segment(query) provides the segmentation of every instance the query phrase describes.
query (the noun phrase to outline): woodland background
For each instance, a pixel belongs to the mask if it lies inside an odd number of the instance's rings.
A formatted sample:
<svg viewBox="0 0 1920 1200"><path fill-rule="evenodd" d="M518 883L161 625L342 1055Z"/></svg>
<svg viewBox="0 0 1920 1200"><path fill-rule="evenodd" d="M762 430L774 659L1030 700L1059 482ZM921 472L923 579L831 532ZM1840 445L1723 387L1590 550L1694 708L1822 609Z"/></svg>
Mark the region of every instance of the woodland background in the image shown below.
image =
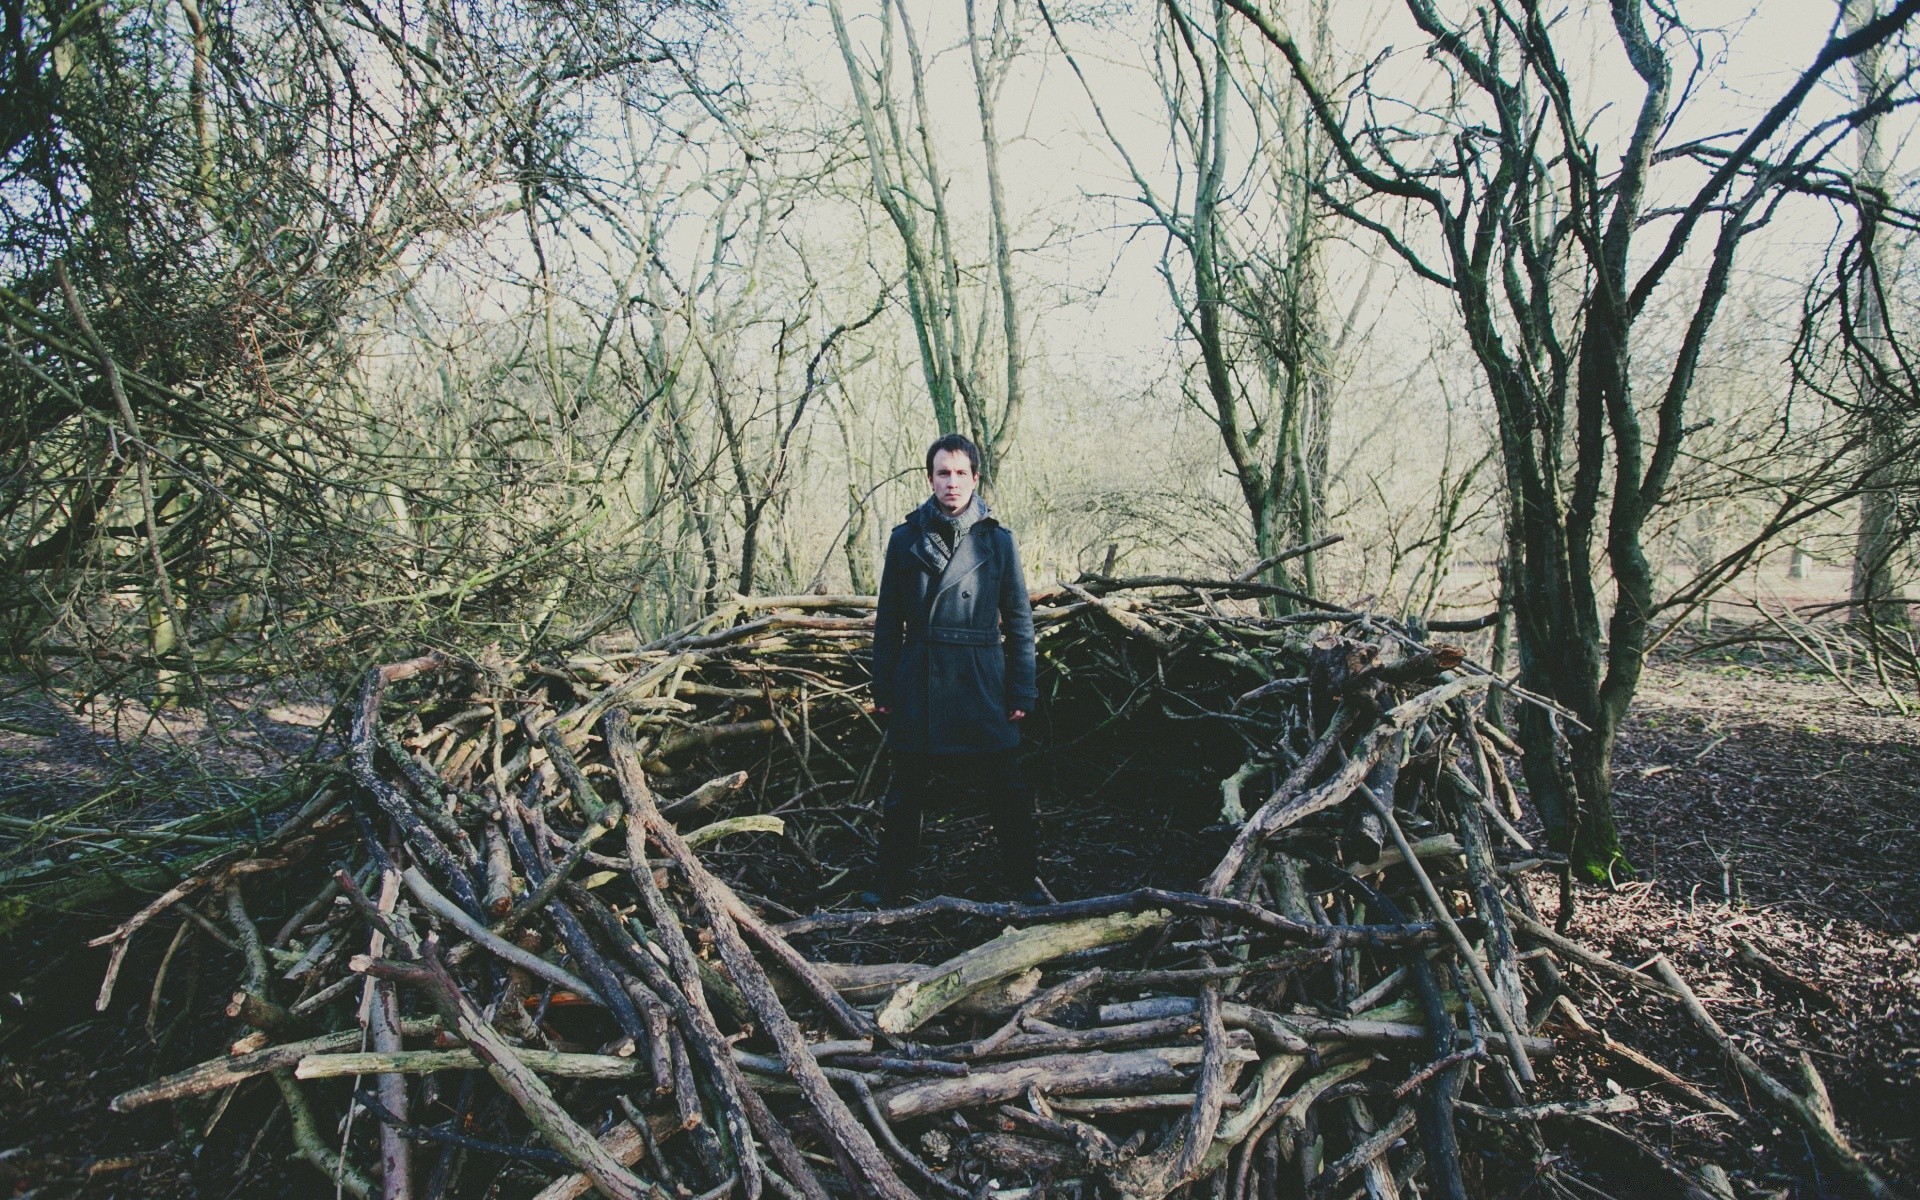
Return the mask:
<svg viewBox="0 0 1920 1200"><path fill-rule="evenodd" d="M302 1090L286 1069L230 1107L229 1051L270 1043L280 1000L396 1051L399 991L358 981L355 952L401 945L331 891L360 884L401 905L396 844L455 893L476 883L434 834L484 844L487 910L573 964L639 949L618 927L586 935L566 914L642 904L681 974L626 956L661 1005L706 995L706 941L737 981L761 976L682 858L664 891L647 869L570 883L618 790L632 855L681 846L667 819L718 803L698 856L773 919L849 932L808 944L822 967L946 962L1015 911L963 898L993 889L984 820L961 804L930 823L925 879L992 921L861 932L886 753L863 689L869 594L886 530L924 497L923 447L954 429L986 447L987 489L1044 597L1047 700L1026 726L1052 916L1233 879L1330 938L1361 915L1349 866L1419 911L1476 916L1513 1020L1554 1041L1531 1112L1486 1057L1472 989L1453 971L1463 1029L1428 982L1423 1048L1386 1060L1286 1155L1303 1194L1335 1194L1339 1164L1369 1146L1368 1189L1394 1195L1396 1166L1434 1195L1884 1195L1920 1176L1920 914L1915 522L1920 522L1915 0L0 0L0 956L0 1188L33 1195L338 1194L347 1164L380 1162L383 1194L458 1194L475 1172L530 1193L577 1150L625 1110L625 1084L572 1088L540 1120L504 1092L379 1075L380 1119L346 1080ZM1159 962L1204 1014L1208 1081L1120 1134L1163 1185L1280 1195L1279 1138L1210 1146L1226 1104L1215 950L1252 970L1251 941L1213 942L1212 917ZM710 1154L698 1085L659 1055L775 1051L818 1073L807 1044L731 1043L790 1002L768 997L728 1035L688 1007L644 1030L653 1112L689 1135L636 1169L753 1190L754 1156ZM1358 1014L1447 958L1369 950L1273 976L1272 1005ZM1366 728L1447 664L1457 711L1433 716L1384 804L1351 767L1371 752L1392 776L1402 743ZM1337 755L1350 802L1277 840L1269 826ZM126 1114L114 1101L205 1061L218 1096ZM1416 818L1483 849L1392 865L1383 836ZM496 1144L408 1168L406 1115ZM1014 1178L987 1156L1005 1109L947 1167L969 1190ZM477 954L463 984L491 1014L528 1007ZM1375 1137L1383 1091L1443 1137ZM1506 890L1491 873L1481 808L1500 818ZM581 1012L579 1047L614 1046L611 1018ZM1496 934L1508 910L1557 921L1518 940ZM807 1111L857 1134L824 1082ZM1712 1013L1672 1005L1679 971ZM1244 784L1248 825L1220 803Z"/></svg>
<svg viewBox="0 0 1920 1200"><path fill-rule="evenodd" d="M1517 728L1548 832L1601 872L1617 852L1606 810L1613 739L1651 647L1735 597L1764 632L1870 662L1889 706L1911 704L1915 404L1911 190L1916 3L1589 3L1273 0L376 3L6 0L0 64L0 639L13 672L78 700L115 692L217 709L273 681L329 679L427 644L522 655L622 633L646 642L737 593L870 592L885 530L922 497L921 449L942 430L970 432L988 451L988 499L1017 532L1035 585L1093 570L1231 577L1293 545L1345 539L1261 572L1271 585L1420 621L1492 614L1491 665L1579 716L1564 727L1529 705Z"/></svg>

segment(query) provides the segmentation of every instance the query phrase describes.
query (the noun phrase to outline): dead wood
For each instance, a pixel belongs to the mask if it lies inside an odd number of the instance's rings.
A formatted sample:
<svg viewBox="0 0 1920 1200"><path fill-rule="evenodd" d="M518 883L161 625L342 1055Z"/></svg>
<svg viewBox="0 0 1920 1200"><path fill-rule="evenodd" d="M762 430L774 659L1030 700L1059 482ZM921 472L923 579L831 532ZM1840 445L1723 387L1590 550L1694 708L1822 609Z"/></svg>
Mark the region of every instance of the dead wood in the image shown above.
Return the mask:
<svg viewBox="0 0 1920 1200"><path fill-rule="evenodd" d="M1324 1197L1356 1171L1376 1162L1397 1141L1413 1128L1417 1117L1411 1105L1398 1110L1393 1118L1342 1157L1329 1165L1315 1178L1309 1188L1309 1197Z"/></svg>
<svg viewBox="0 0 1920 1200"><path fill-rule="evenodd" d="M433 1074L441 1071L486 1069L486 1063L472 1050L419 1050L413 1051L379 1051L311 1054L299 1060L295 1068L296 1079L321 1079L368 1074ZM587 1079L627 1079L645 1076L647 1063L637 1058L516 1048L513 1054L529 1069L538 1074L562 1078Z"/></svg>
<svg viewBox="0 0 1920 1200"><path fill-rule="evenodd" d="M554 1148L581 1167L597 1188L614 1200L664 1199L664 1194L635 1177L571 1116L534 1072L522 1063L512 1047L473 1006L446 968L431 955L421 964L404 964L388 960L357 958L354 965L357 970L417 986L435 1003L452 1031L465 1040L501 1088L518 1104L528 1120Z"/></svg>
<svg viewBox="0 0 1920 1200"><path fill-rule="evenodd" d="M1620 1095L1551 1102L1513 1107L1491 1107L1464 1101L1455 1102L1460 1110L1483 1119L1510 1122L1536 1121L1577 1116L1629 1112L1638 1108L1638 1101L1630 1095Z"/></svg>
<svg viewBox="0 0 1920 1200"><path fill-rule="evenodd" d="M1642 971L1625 965L1580 945L1511 905L1507 911L1513 924L1529 938L1582 965L1614 978L1653 992L1677 998L1677 993L1658 979Z"/></svg>
<svg viewBox="0 0 1920 1200"><path fill-rule="evenodd" d="M1567 1037L1585 1042L1646 1072L1687 1097L1702 1108L1736 1120L1739 1114L1723 1102L1643 1053L1594 1028L1565 994L1555 997L1555 1009L1566 1016L1571 1026Z"/></svg>
<svg viewBox="0 0 1920 1200"><path fill-rule="evenodd" d="M1193 1078L1203 1057L1198 1045L1112 1052L1094 1051L1049 1055L978 1067L965 1077L910 1082L878 1093L877 1100L889 1121L903 1121L951 1110L994 1105L1018 1098L1032 1088L1048 1094L1071 1095L1162 1091ZM1234 1046L1227 1052L1232 1061L1247 1062L1257 1058L1250 1049Z"/></svg>
<svg viewBox="0 0 1920 1200"><path fill-rule="evenodd" d="M682 1130L676 1118L664 1114L618 1123L598 1140L603 1150L623 1166L631 1168L661 1143ZM561 1177L536 1195L535 1200L579 1200L593 1190L593 1180L583 1172Z"/></svg>
<svg viewBox="0 0 1920 1200"><path fill-rule="evenodd" d="M1738 950L1737 961L1756 970L1774 987L1797 999L1802 1000L1816 1007L1834 1009L1840 1007L1834 998L1825 991L1787 970L1748 939L1743 937L1734 939Z"/></svg>
<svg viewBox="0 0 1920 1200"><path fill-rule="evenodd" d="M632 874L651 882L651 868L644 855L650 838L679 865L735 982L774 1041L812 1107L814 1115L834 1139L838 1148L857 1166L863 1182L885 1200L906 1200L912 1195L886 1161L869 1133L859 1124L833 1090L807 1049L804 1036L781 1004L765 974L747 948L730 916L718 885L655 806L622 719L609 722L607 741L623 796L629 807L627 818L628 848Z"/></svg>
<svg viewBox="0 0 1920 1200"><path fill-rule="evenodd" d="M1566 1045L1635 1062L1695 1107L1725 1110L1702 1089L1587 1027L1538 962L1523 973L1522 944L1664 996L1676 986L1591 952L1530 918L1515 899L1514 859L1537 855L1514 827L1505 745L1473 712L1491 677L1389 623L1321 603L1302 618L1235 615L1232 600L1278 593L1252 581L1097 576L1035 594L1044 658L1061 666L1054 703L1082 703L1116 726L1147 699L1175 719L1217 722L1242 739L1219 771L1286 772L1194 890L1149 887L1037 906L945 897L883 911L794 912L753 893L800 901L733 865L766 857L820 869L807 824L822 797L857 831L874 790L879 744L863 690L870 598L741 598L670 637L479 673L439 654L368 670L360 683L338 777L266 843L212 859L96 944L111 946L103 1004L140 929L202 895L223 898L227 921L193 910L177 940L206 935L240 952L231 1016L252 1052L202 1064L115 1098L116 1111L207 1094L270 1073L294 1129L294 1151L352 1192L410 1193L408 1102L450 1080L513 1116L515 1132L576 1167L541 1196L618 1195L957 1196L1070 1173L1092 1189L1152 1199L1188 1186L1231 1197L1278 1195L1289 1172L1314 1196L1354 1187L1461 1197L1461 1156L1486 1127L1618 1111L1609 1097L1528 1103L1518 1088L1565 1050L1527 1028L1527 1003L1572 1014ZM368 1106L358 1134L323 1136L321 1096ZM1810 1003L1818 991L1757 950L1743 963ZM876 944L943 948L919 962L849 963ZM1838 1138L1823 1092L1811 1083L1793 1111ZM1371 849L1344 835L1359 814L1375 822ZM275 919L269 944L245 912L248 902ZM1365 1097L1401 1104L1376 1122ZM375 1076L373 1092L352 1093L351 1076ZM975 1131L956 1147L946 1122Z"/></svg>
<svg viewBox="0 0 1920 1200"><path fill-rule="evenodd" d="M1825 1084L1804 1051L1799 1058L1804 1094L1796 1092L1777 1079L1734 1044L1663 954L1654 960L1655 970L1666 985L1676 994L1683 1009L1703 1033L1714 1042L1744 1078L1778 1111L1800 1124L1818 1154L1875 1198L1896 1196L1893 1187L1860 1159L1838 1127Z"/></svg>
<svg viewBox="0 0 1920 1200"><path fill-rule="evenodd" d="M127 1112L157 1102L187 1098L233 1086L269 1071L293 1067L307 1057L343 1050L357 1045L362 1035L357 1028L267 1048L247 1054L212 1060L123 1093L110 1100L110 1107L117 1112ZM438 1018L419 1018L402 1021L402 1033L414 1037L431 1036L444 1028Z"/></svg>
<svg viewBox="0 0 1920 1200"><path fill-rule="evenodd" d="M881 1031L896 1035L910 1033L947 1008L984 987L1073 952L1131 940L1164 927L1171 915L1162 909L1144 913L1115 915L1009 931L941 966L925 980L905 982L881 1009L876 1021Z"/></svg>
<svg viewBox="0 0 1920 1200"><path fill-rule="evenodd" d="M850 1006L881 1004L905 983L927 979L939 968L917 963L854 964L808 961L808 967L819 980ZM1002 980L973 992L955 1003L951 1011L959 1015L1005 1017L1034 995L1042 974L1037 969ZM783 975L774 980L776 991L790 1003L813 993ZM854 1007L854 1023L871 1023L872 1017Z"/></svg>
<svg viewBox="0 0 1920 1200"><path fill-rule="evenodd" d="M998 1171L1036 1173L1061 1176L1085 1170L1091 1164L1088 1156L1077 1147L1050 1140L1010 1133L984 1132L968 1138L968 1150Z"/></svg>

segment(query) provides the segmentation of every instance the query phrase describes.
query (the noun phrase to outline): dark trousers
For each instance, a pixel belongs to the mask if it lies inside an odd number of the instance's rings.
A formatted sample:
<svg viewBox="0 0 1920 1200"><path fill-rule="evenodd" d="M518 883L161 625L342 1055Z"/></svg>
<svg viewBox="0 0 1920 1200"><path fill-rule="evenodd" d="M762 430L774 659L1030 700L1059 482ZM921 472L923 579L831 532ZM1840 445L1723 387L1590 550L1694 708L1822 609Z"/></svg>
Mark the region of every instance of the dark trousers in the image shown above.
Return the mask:
<svg viewBox="0 0 1920 1200"><path fill-rule="evenodd" d="M1034 793L1019 767L1016 749L957 755L932 755L921 753L895 753L890 785L884 801L880 872L883 889L889 898L897 898L910 888L919 854L923 813L934 786L936 772L953 782L973 785L985 792L987 811L997 837L1003 871L1015 889L1031 887L1037 871L1037 837Z"/></svg>

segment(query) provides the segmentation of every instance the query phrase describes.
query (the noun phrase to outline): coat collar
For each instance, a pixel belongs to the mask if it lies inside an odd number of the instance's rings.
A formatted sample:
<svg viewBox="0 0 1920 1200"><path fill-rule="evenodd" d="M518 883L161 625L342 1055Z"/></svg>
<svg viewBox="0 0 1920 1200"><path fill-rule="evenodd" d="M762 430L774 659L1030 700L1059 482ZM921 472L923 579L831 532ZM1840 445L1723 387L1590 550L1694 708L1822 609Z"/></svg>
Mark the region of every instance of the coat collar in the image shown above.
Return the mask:
<svg viewBox="0 0 1920 1200"><path fill-rule="evenodd" d="M979 569L985 559L982 535L992 518L984 516L975 522L968 536L959 539L952 556L944 572L938 573L938 591L943 592L955 586Z"/></svg>
<svg viewBox="0 0 1920 1200"><path fill-rule="evenodd" d="M917 506L906 515L903 521L913 527L916 533L924 533L926 529L926 519L928 507L932 501L930 496L928 501ZM976 500L980 509L980 515L974 523L974 528L990 524L998 524L997 518L993 515L993 511L986 501L976 493Z"/></svg>
<svg viewBox="0 0 1920 1200"><path fill-rule="evenodd" d="M954 574L952 561L945 572L926 550L924 540L927 530L926 504L917 507L905 516L904 522L913 532L909 551L937 582L946 576L957 580L963 574L977 567L980 560L977 548L977 536L982 530L999 524L984 499L977 499L982 512L973 524L967 537L960 540L960 547L956 548L955 561L961 562L961 571Z"/></svg>

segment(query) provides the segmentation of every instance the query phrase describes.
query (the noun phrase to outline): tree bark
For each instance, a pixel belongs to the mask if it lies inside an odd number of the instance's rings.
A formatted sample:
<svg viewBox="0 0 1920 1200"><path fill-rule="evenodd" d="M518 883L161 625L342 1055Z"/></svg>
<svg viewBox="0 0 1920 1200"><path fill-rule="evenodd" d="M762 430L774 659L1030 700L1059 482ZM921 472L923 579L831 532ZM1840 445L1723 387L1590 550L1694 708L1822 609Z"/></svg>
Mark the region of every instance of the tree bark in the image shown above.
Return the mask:
<svg viewBox="0 0 1920 1200"><path fill-rule="evenodd" d="M1855 188L1860 197L1858 238L1863 261L1853 305L1855 332L1866 360L1855 372L1865 427L1867 458L1876 476L1860 498L1850 590L1853 620L1872 631L1882 627L1903 628L1911 622L1895 568L1907 537L1899 518L1895 471L1899 439L1896 403L1878 383L1877 365L1884 360L1892 335L1881 295L1877 253L1878 211L1888 197L1888 172L1878 114L1868 114L1856 130L1858 161ZM1888 86L1876 47L1853 59L1858 102L1865 106L1883 94ZM1866 26L1878 16L1879 0L1846 0L1842 20L1850 34Z"/></svg>

